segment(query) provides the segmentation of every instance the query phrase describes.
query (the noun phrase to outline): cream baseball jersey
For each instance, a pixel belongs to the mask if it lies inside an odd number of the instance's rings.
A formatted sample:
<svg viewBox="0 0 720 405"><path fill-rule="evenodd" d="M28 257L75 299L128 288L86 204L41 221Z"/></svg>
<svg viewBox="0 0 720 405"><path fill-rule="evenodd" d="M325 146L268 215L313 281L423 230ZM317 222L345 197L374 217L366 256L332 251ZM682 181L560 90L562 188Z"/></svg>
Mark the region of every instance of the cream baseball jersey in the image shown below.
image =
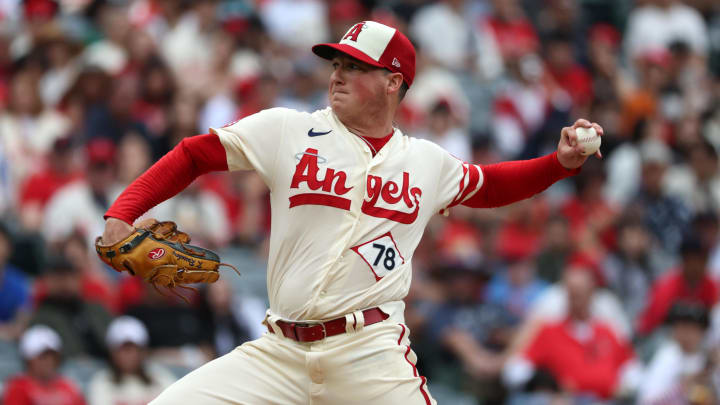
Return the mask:
<svg viewBox="0 0 720 405"><path fill-rule="evenodd" d="M442 210L462 202L473 195L482 185L482 172L478 166L462 162L431 142L405 136L397 129L384 147L373 157L368 144L345 127L329 108L312 113L277 108L263 111L221 128L210 128L217 135L225 149L229 170L256 170L270 189L272 217L267 281L271 312L283 318L294 320L318 320L336 318L363 308L386 305L397 305L409 292L412 257L430 218Z"/></svg>

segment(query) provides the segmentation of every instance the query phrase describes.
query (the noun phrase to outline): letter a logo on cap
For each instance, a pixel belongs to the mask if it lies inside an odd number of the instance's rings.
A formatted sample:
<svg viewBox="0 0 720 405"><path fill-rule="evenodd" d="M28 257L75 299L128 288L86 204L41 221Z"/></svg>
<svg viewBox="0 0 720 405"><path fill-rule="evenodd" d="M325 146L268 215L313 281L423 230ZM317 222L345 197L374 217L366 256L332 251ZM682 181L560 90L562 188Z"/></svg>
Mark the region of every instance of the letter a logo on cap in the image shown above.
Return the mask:
<svg viewBox="0 0 720 405"><path fill-rule="evenodd" d="M353 25L338 43L324 43L313 46L313 52L324 59L332 60L339 52L370 65L381 68L385 68L393 72L402 73L404 82L410 87L415 75L415 61L416 57L414 47L407 37L395 28L373 21L363 21Z"/></svg>
<svg viewBox="0 0 720 405"><path fill-rule="evenodd" d="M356 43L357 41L358 36L364 28L365 24L364 21L363 23L359 23L352 27L343 38L343 40L348 39L348 38Z"/></svg>

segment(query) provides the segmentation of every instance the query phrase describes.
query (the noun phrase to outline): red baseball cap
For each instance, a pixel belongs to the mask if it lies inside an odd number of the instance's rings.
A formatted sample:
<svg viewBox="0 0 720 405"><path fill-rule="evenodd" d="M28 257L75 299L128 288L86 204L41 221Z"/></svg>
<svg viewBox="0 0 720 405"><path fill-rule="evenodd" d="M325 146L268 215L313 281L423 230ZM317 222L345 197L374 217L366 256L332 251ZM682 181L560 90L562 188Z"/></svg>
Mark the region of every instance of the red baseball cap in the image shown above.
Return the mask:
<svg viewBox="0 0 720 405"><path fill-rule="evenodd" d="M617 29L609 24L603 23L599 23L592 26L589 31L589 36L591 41L597 41L606 43L614 47L618 46L621 40L621 35Z"/></svg>
<svg viewBox="0 0 720 405"><path fill-rule="evenodd" d="M104 138L97 138L90 140L86 147L86 154L87 160L90 165L105 164L112 164L114 161L116 150L115 144L111 140Z"/></svg>
<svg viewBox="0 0 720 405"><path fill-rule="evenodd" d="M341 52L361 61L373 66L385 68L393 72L402 73L404 82L410 87L415 75L415 51L414 47L407 37L398 30L389 26L373 21L364 21L353 25L338 43L332 43L318 44L312 47L312 51L317 55L328 60L332 59L337 51Z"/></svg>
<svg viewBox="0 0 720 405"><path fill-rule="evenodd" d="M24 14L27 19L37 18L39 17L46 18L50 18L54 17L57 13L58 9L58 5L56 1L52 0L26 0L24 4Z"/></svg>

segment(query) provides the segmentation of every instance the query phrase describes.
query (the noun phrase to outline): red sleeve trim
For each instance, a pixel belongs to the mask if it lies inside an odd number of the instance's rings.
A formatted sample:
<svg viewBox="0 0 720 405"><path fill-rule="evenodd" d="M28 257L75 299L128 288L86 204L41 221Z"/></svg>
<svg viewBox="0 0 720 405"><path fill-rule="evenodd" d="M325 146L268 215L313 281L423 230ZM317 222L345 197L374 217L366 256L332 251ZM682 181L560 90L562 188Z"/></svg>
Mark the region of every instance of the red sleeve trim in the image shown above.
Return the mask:
<svg viewBox="0 0 720 405"><path fill-rule="evenodd" d="M104 218L112 217L120 219L132 225L135 220L151 208L181 192L200 175L213 171L227 171L228 167L225 149L221 143L218 136L213 134L204 134L183 139L179 144L127 187L105 214Z"/></svg>
<svg viewBox="0 0 720 405"><path fill-rule="evenodd" d="M464 163L463 166L463 177L460 183L459 189L458 193L451 204L447 207L449 208L457 205L464 201L465 198L473 191L477 189L480 178L480 172L477 166L472 164ZM468 177L467 183L463 187L463 182L466 176Z"/></svg>
<svg viewBox="0 0 720 405"><path fill-rule="evenodd" d="M555 182L580 172L580 168L572 170L567 169L561 165L557 157L557 153L530 160L504 162L496 164L481 166L484 178L483 184L478 192L466 201L462 202L463 205L475 208L491 208L510 204L530 197L543 191Z"/></svg>

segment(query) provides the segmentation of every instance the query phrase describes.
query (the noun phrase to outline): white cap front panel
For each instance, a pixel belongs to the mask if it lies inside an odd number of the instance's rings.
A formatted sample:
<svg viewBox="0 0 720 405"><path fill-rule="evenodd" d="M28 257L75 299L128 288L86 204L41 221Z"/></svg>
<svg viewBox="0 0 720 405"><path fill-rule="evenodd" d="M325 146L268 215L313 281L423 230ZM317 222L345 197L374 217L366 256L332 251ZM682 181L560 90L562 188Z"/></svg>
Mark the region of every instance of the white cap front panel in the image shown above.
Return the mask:
<svg viewBox="0 0 720 405"><path fill-rule="evenodd" d="M379 61L381 56L385 51L396 30L390 27L371 21L367 21L362 23L357 24L350 29L339 43L351 46L361 51L369 56L376 61Z"/></svg>

